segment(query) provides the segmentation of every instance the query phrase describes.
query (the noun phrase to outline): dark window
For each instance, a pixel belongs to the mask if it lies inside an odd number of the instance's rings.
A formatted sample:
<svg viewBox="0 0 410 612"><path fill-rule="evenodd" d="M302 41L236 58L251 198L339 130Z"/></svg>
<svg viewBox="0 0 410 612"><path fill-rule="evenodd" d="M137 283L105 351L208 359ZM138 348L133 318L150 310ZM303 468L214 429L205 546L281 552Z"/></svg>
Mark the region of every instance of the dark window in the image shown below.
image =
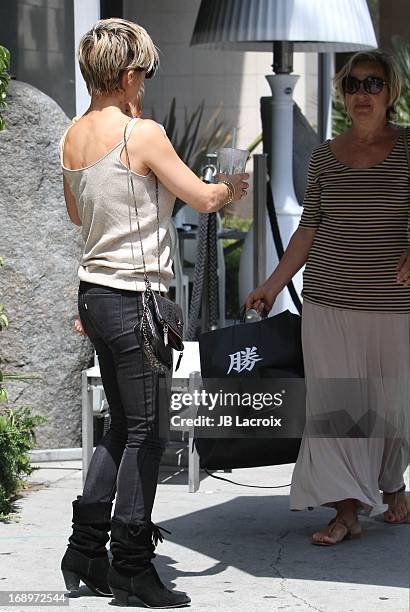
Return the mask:
<svg viewBox="0 0 410 612"><path fill-rule="evenodd" d="M123 0L100 0L100 13L101 19L105 19L113 17L123 18Z"/></svg>

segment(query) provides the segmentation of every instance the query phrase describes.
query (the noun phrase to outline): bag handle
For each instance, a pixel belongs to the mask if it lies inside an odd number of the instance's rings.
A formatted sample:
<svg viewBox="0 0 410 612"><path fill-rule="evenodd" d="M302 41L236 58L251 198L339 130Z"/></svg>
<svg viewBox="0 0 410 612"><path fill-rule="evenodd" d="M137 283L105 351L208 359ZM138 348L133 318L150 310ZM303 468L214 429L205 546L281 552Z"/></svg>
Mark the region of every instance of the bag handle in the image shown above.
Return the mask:
<svg viewBox="0 0 410 612"><path fill-rule="evenodd" d="M132 197L136 214L138 232L141 248L145 286L147 292L152 292L151 283L148 277L146 267L145 257L141 232L139 216L135 193L132 173L130 165L130 160L127 145L128 135L128 128L132 122L135 122L136 117L127 123L124 129L124 146L126 157L126 164L128 180L128 194L130 194L129 186L131 186ZM157 240L157 251L158 273L158 292L161 296L160 252L159 227L159 193L158 180L155 174L155 198L156 202ZM130 235L132 233L131 208L130 199L128 200L129 208ZM133 244L131 240L131 248L134 270L136 272L135 258L134 253Z"/></svg>

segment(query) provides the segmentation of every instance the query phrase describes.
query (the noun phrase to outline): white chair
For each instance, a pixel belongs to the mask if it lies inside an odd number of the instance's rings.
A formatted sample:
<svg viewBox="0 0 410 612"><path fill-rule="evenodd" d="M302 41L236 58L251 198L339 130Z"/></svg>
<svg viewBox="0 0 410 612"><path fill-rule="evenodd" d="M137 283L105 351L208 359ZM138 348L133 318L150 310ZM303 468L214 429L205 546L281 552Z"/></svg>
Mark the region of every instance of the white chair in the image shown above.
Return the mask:
<svg viewBox="0 0 410 612"><path fill-rule="evenodd" d="M102 384L98 360L98 356L94 352L94 366L82 371L82 461L83 483L84 484L93 452L93 416L102 417L108 410L108 405ZM188 391L193 392L200 378L199 342L185 342L184 354L177 372L173 371L173 381L184 379L189 381L188 386ZM196 492L199 487L199 457L194 446L194 427L185 427L180 429L173 428L182 432L187 431L189 448L188 455L188 482L189 492ZM180 353L174 352L174 369Z"/></svg>
<svg viewBox="0 0 410 612"><path fill-rule="evenodd" d="M172 380L174 389L178 386L178 380L188 380L188 386L187 392L192 393L197 389L201 380L199 344L197 341L185 341L183 356L179 367L177 371L173 370ZM199 457L194 444L194 426L188 426L179 428L173 427L176 431L188 432L188 489L191 494L198 490L200 485L199 464ZM175 368L178 359L179 353L174 351L173 367Z"/></svg>

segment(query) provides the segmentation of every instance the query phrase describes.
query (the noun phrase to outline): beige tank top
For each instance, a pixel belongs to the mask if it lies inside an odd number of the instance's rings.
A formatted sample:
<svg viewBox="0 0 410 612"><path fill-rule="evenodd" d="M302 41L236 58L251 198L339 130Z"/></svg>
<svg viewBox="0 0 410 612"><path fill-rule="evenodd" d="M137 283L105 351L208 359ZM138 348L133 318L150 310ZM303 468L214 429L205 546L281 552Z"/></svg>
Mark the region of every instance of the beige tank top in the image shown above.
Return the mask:
<svg viewBox="0 0 410 612"><path fill-rule="evenodd" d="M80 280L121 289L143 291L145 288L142 257L134 201L128 191L127 168L120 158L124 143L120 142L103 157L87 167L75 170L65 168L63 159L65 136L72 125L68 127L60 142L60 155L63 172L76 202L79 217L82 223L82 235L84 242L84 250L78 272ZM147 274L154 290L158 290L157 220L155 184L155 177L152 171L145 176L133 172L133 181L139 217ZM158 181L159 223L159 246L161 281L161 291L167 291L173 276L170 249L169 225L176 196L171 193ZM129 121L126 138L128 139L139 118ZM135 266L133 261L131 243L133 247Z"/></svg>

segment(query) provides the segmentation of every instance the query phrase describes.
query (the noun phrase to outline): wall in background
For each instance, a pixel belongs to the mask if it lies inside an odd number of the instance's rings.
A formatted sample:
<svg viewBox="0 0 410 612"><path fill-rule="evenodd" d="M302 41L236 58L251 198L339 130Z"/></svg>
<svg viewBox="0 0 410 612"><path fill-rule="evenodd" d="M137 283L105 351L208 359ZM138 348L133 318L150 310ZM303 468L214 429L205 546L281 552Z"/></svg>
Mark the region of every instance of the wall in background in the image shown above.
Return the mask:
<svg viewBox="0 0 410 612"><path fill-rule="evenodd" d="M73 2L65 0L2 0L0 6L0 43L11 51L11 71L14 77L36 87L54 99L70 117L75 114L74 55L74 35Z"/></svg>
<svg viewBox="0 0 410 612"><path fill-rule="evenodd" d="M188 46L201 0L158 0L154 3L148 3L141 0L123 0L124 17L140 24L145 27L161 51L161 67L154 79L147 82L144 106L146 116L154 109L157 120L163 119L169 108L172 98L177 97L177 116L182 120L185 106L191 112L204 98L208 117L222 102L223 106L222 118L229 124L238 128L238 147L246 147L261 130L259 100L261 96L270 95L270 89L263 75L271 73L272 57L271 53L249 53L207 50ZM295 98L310 121L316 125L316 56L311 54L295 54L295 73L302 75L295 90Z"/></svg>

